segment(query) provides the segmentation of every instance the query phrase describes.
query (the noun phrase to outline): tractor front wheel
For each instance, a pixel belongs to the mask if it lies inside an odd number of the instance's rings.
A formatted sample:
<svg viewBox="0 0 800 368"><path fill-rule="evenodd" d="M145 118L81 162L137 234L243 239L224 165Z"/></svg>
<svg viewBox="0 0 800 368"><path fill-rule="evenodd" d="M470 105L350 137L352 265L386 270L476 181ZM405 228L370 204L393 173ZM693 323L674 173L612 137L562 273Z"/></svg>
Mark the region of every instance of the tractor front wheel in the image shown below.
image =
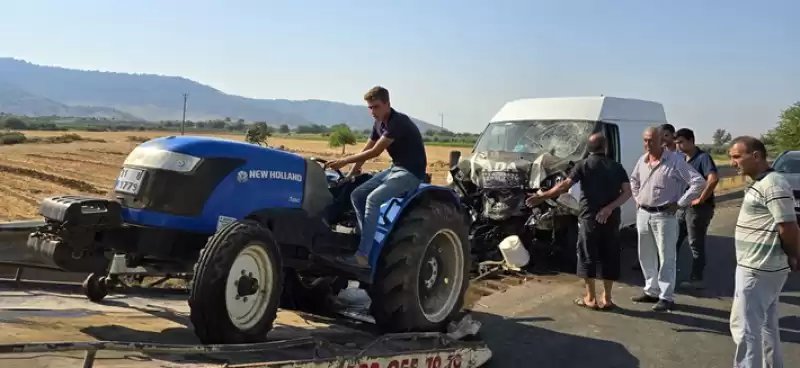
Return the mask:
<svg viewBox="0 0 800 368"><path fill-rule="evenodd" d="M190 288L190 318L197 336L203 344L227 344L250 343L266 341L266 335L271 330L277 315L282 288L282 268L280 251L272 236L271 231L257 222L248 220L232 222L212 236L202 251L194 268L194 276Z"/></svg>

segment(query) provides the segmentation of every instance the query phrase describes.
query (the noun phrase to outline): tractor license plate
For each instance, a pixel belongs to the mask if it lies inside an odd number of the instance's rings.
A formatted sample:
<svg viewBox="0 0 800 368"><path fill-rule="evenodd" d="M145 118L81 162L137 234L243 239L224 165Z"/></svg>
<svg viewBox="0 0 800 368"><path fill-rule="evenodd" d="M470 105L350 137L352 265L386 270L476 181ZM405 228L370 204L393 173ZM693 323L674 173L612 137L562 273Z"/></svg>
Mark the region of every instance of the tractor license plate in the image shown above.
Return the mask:
<svg viewBox="0 0 800 368"><path fill-rule="evenodd" d="M139 192L144 175L144 170L129 168L123 168L120 173L115 185L115 191L135 195Z"/></svg>

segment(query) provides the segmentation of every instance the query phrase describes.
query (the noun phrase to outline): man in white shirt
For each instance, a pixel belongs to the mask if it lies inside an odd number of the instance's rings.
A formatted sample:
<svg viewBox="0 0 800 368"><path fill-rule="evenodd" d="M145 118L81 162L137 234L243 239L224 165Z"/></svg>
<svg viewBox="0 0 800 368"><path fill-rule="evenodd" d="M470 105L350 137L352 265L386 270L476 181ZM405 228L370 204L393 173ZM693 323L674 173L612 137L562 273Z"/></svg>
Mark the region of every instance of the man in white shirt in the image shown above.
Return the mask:
<svg viewBox="0 0 800 368"><path fill-rule="evenodd" d="M733 140L729 153L732 164L740 173L752 177L753 183L746 188L735 230L735 244L737 264L735 275L735 290L730 319L730 331L736 346L734 367L767 367L780 368L785 367L782 360L778 313L779 296L791 270L797 270L800 257L800 234L794 209L794 198L792 188L781 174L772 169L766 159L767 153L764 144L756 138L744 136Z"/></svg>

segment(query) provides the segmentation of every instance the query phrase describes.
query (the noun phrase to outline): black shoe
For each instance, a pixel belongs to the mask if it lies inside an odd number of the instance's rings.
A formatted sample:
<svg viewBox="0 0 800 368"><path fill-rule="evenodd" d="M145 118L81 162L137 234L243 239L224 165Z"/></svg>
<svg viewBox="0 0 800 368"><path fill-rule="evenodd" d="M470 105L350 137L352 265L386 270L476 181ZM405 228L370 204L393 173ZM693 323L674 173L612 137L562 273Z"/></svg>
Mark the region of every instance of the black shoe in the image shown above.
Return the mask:
<svg viewBox="0 0 800 368"><path fill-rule="evenodd" d="M668 311L672 311L674 308L674 303L675 302L662 299L661 298L652 308L653 310L659 312Z"/></svg>
<svg viewBox="0 0 800 368"><path fill-rule="evenodd" d="M631 298L632 301L638 303L655 303L659 301L659 297L655 297L642 293L644 294L634 297Z"/></svg>

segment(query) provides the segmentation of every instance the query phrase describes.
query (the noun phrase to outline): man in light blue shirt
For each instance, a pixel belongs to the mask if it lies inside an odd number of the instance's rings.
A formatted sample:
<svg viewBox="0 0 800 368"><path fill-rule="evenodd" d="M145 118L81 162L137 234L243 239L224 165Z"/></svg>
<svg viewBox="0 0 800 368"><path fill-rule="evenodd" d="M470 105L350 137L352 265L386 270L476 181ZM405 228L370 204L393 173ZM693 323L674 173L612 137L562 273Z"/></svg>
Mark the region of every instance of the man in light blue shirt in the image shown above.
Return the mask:
<svg viewBox="0 0 800 368"><path fill-rule="evenodd" d="M678 219L676 213L678 209L687 207L695 199L699 197L705 185L703 177L687 163L683 156L669 150L662 145L663 133L659 127L651 127L644 131L643 138L646 152L636 163L631 173L630 181L633 197L638 205L637 224L639 260L645 281L645 286L642 295L632 298L634 302L654 302L653 311L664 311L673 309L676 271L676 247L679 231Z"/></svg>

